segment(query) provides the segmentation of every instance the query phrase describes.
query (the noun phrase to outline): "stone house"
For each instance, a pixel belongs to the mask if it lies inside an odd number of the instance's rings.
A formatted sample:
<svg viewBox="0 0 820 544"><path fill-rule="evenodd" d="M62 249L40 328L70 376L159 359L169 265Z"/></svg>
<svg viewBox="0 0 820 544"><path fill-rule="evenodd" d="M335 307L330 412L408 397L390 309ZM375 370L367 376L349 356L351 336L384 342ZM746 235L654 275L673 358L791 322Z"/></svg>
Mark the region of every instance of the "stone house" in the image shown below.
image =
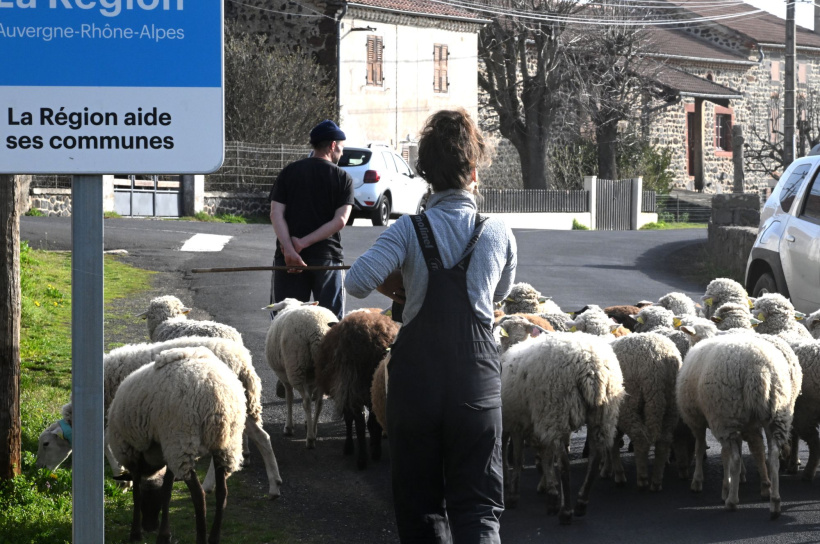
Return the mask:
<svg viewBox="0 0 820 544"><path fill-rule="evenodd" d="M350 144L379 141L407 152L427 117L438 109L462 107L477 116L477 37L479 28L488 21L466 10L427 0L302 0L271 3L264 0L246 0L242 2L226 2L226 20L232 21L242 29L266 35L269 41L311 53L327 70L328 77L337 87L338 118Z"/></svg>
<svg viewBox="0 0 820 544"><path fill-rule="evenodd" d="M654 143L669 147L673 153L672 167L676 174L675 184L677 188L715 193L732 191L733 173L731 131L734 124L741 124L747 144L757 145L753 131L774 141L783 126L782 97L784 90L786 21L768 13L757 13L757 8L747 4L728 3L720 8L710 7L704 8L695 0L666 0L680 8L682 18L693 21L674 29L655 27L650 31L654 54L665 65L658 78L660 83L671 91L675 98L652 123L649 136ZM820 35L798 26L796 70L798 95L816 90L820 79ZM746 191L764 190L777 181L772 175L746 171ZM736 16L705 24L697 22L701 17ZM797 111L798 117L807 115L805 111ZM772 166L773 175L779 175Z"/></svg>

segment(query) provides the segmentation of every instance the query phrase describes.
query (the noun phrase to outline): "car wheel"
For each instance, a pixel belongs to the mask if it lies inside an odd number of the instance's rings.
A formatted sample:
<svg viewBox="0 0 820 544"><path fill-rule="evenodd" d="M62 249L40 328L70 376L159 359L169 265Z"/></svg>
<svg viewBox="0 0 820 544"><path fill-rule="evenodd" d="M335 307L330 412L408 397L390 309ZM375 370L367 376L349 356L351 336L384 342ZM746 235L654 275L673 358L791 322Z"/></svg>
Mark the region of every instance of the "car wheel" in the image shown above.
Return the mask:
<svg viewBox="0 0 820 544"><path fill-rule="evenodd" d="M752 294L753 297L758 297L765 294L778 292L776 283L772 275L767 272L760 276L754 286Z"/></svg>
<svg viewBox="0 0 820 544"><path fill-rule="evenodd" d="M391 208L389 197L383 196L377 206L372 212L371 221L374 226L382 226L387 225L389 218L390 218Z"/></svg>

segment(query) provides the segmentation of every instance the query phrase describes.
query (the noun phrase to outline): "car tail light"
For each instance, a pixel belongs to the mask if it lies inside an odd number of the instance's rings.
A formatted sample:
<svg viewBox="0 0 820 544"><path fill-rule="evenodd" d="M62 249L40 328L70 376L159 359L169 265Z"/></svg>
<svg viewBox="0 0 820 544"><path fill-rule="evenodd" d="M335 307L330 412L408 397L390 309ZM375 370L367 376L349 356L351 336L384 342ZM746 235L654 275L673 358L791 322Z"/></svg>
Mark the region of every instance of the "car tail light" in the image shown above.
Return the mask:
<svg viewBox="0 0 820 544"><path fill-rule="evenodd" d="M364 175L364 180L363 178L364 183L377 183L380 179L379 173L375 170L367 170Z"/></svg>

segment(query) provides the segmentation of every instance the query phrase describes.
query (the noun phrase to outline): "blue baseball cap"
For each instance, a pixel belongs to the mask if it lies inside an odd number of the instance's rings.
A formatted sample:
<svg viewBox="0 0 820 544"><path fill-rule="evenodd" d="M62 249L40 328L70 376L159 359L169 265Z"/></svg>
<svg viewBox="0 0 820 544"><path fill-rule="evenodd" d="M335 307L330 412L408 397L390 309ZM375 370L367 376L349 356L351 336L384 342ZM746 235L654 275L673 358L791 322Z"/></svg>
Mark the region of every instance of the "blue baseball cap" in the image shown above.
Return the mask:
<svg viewBox="0 0 820 544"><path fill-rule="evenodd" d="M310 132L310 143L315 144L326 141L346 140L346 134L331 120L324 120L313 128Z"/></svg>

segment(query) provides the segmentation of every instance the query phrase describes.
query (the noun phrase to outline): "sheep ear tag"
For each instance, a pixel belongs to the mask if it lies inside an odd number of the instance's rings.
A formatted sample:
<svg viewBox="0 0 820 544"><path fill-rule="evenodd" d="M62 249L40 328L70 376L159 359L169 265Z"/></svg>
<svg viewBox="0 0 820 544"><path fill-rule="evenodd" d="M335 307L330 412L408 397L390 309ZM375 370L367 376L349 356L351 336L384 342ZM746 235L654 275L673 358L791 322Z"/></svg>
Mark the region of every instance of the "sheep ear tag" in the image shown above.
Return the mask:
<svg viewBox="0 0 820 544"><path fill-rule="evenodd" d="M753 317L751 317L750 320L752 327L755 327L759 325L759 324L763 322Z"/></svg>
<svg viewBox="0 0 820 544"><path fill-rule="evenodd" d="M704 302L706 305L710 307L713 306L714 300L712 297L705 299Z"/></svg>
<svg viewBox="0 0 820 544"><path fill-rule="evenodd" d="M509 335L505 329L503 328L501 328L499 333L501 337L507 338Z"/></svg>
<svg viewBox="0 0 820 544"><path fill-rule="evenodd" d="M644 318L642 317L637 317L636 320L638 323L643 324L645 323Z"/></svg>
<svg viewBox="0 0 820 544"><path fill-rule="evenodd" d="M765 321L766 317L763 312L761 312L755 317L762 322L763 321Z"/></svg>
<svg viewBox="0 0 820 544"><path fill-rule="evenodd" d="M136 318L147 319L148 310L136 316Z"/></svg>
<svg viewBox="0 0 820 544"><path fill-rule="evenodd" d="M806 318L806 314L803 314L805 313L795 311L795 320L800 321Z"/></svg>
<svg viewBox="0 0 820 544"><path fill-rule="evenodd" d="M673 319L673 326L676 328L680 328L681 324L682 323L680 318L676 317L674 318Z"/></svg>
<svg viewBox="0 0 820 544"><path fill-rule="evenodd" d="M182 314L186 315L191 312L192 309L190 308L185 307L183 308L182 309Z"/></svg>
<svg viewBox="0 0 820 544"><path fill-rule="evenodd" d="M573 326L570 328L570 332L577 332L577 326Z"/></svg>
<svg viewBox="0 0 820 544"><path fill-rule="evenodd" d="M710 318L712 322L716 323L720 323L724 320L720 317L716 316L713 316Z"/></svg>
<svg viewBox="0 0 820 544"><path fill-rule="evenodd" d="M58 421L59 427L59 431L57 434L61 438L67 441L71 445L73 445L73 434L71 426L63 419Z"/></svg>

